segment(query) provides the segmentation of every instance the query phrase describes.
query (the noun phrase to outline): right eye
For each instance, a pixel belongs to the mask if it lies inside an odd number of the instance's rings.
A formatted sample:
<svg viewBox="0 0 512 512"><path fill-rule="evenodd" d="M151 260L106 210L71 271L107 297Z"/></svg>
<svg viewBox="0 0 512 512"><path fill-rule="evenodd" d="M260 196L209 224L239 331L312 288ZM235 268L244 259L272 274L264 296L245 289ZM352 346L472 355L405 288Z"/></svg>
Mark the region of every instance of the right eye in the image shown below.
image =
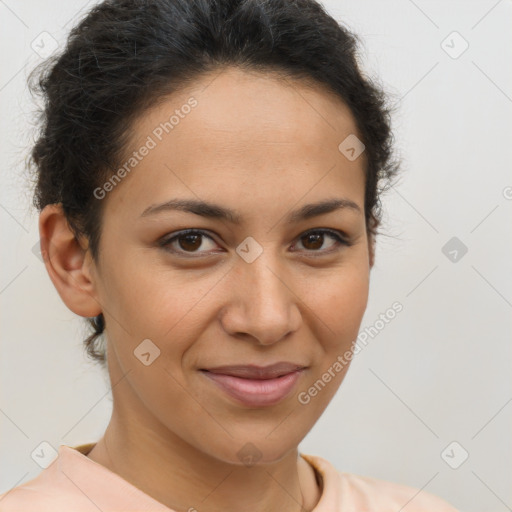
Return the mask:
<svg viewBox="0 0 512 512"><path fill-rule="evenodd" d="M214 242L213 238L203 231L194 229L190 229L168 235L159 241L159 245L170 252L176 254L183 255L186 257L190 257L187 255L199 254L199 255L208 251L200 251L199 249L204 246L204 238ZM197 256L189 256L193 258Z"/></svg>

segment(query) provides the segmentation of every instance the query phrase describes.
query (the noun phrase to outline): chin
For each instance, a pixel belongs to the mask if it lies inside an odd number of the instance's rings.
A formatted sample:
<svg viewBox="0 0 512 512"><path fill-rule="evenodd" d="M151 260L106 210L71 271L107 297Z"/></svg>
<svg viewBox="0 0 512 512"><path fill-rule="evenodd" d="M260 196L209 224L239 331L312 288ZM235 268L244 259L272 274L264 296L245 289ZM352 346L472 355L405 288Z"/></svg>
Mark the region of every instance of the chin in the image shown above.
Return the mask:
<svg viewBox="0 0 512 512"><path fill-rule="evenodd" d="M228 464L250 467L257 465L277 463L298 448L298 443L290 443L290 437L275 437L271 440L267 437L270 430L264 434L252 436L246 435L240 438L236 439L227 436L225 446L218 446L212 451L208 450L209 454L219 460Z"/></svg>

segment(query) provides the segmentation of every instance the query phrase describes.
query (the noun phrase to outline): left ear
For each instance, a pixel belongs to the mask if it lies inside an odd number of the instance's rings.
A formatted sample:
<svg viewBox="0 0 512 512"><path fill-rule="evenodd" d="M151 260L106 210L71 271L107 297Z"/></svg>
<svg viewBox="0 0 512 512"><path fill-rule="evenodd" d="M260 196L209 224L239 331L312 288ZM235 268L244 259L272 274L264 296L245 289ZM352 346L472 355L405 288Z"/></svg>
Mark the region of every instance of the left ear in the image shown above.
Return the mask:
<svg viewBox="0 0 512 512"><path fill-rule="evenodd" d="M63 301L70 310L83 317L93 317L98 315L102 312L102 308L97 299L97 292L91 270L93 262L88 248L81 245L70 228L62 208L62 204L50 204L45 207L40 214L39 221L39 227L41 250L48 274Z"/></svg>

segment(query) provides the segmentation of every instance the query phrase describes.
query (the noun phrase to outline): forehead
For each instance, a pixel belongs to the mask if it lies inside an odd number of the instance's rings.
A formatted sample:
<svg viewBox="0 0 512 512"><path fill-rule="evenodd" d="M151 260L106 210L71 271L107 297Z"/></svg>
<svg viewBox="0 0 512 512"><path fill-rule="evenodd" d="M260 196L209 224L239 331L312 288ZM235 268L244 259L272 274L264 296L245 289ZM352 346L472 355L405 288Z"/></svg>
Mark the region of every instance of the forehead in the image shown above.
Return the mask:
<svg viewBox="0 0 512 512"><path fill-rule="evenodd" d="M337 147L349 136L359 135L354 119L348 107L335 95L321 85L312 87L304 82L271 74L243 71L237 68L227 68L222 71L202 76L191 86L161 100L156 106L140 115L131 128L132 139L124 164L133 152L144 146L152 147L132 167L121 185L110 194L109 201L124 196L124 204L141 213L149 204L170 199L175 196L214 199L219 196L239 202L241 190L262 201L277 199L284 191L297 200L309 191L309 199L322 198L334 188L355 198L364 192L364 154L354 161L348 160Z"/></svg>
<svg viewBox="0 0 512 512"><path fill-rule="evenodd" d="M286 77L274 72L262 72L243 70L236 67L228 67L202 76L191 86L159 101L157 106L141 115L134 125L134 135L142 137L151 132L160 124L170 120L173 113L177 114L171 122L173 127L162 135L172 134L178 141L181 134L189 139L196 137L196 143L206 143L209 139L218 151L231 142L243 143L248 141L274 143L306 143L309 147L318 146L328 134L335 140L353 133L359 134L351 111L341 99L323 84ZM177 127L186 118L190 118L188 124L200 125L206 131L196 132ZM190 109L186 106L192 98L197 105Z"/></svg>

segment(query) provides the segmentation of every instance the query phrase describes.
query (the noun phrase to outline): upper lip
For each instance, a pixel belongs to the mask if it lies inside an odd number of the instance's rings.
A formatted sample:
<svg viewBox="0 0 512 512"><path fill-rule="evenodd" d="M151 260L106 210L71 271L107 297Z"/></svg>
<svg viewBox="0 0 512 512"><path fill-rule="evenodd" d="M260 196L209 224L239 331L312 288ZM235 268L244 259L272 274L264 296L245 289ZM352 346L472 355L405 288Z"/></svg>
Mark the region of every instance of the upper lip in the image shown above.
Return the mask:
<svg viewBox="0 0 512 512"><path fill-rule="evenodd" d="M288 362L280 362L267 366L247 365L238 365L220 366L212 368L203 369L212 373L221 374L250 379L270 379L279 377L305 368L304 365Z"/></svg>

